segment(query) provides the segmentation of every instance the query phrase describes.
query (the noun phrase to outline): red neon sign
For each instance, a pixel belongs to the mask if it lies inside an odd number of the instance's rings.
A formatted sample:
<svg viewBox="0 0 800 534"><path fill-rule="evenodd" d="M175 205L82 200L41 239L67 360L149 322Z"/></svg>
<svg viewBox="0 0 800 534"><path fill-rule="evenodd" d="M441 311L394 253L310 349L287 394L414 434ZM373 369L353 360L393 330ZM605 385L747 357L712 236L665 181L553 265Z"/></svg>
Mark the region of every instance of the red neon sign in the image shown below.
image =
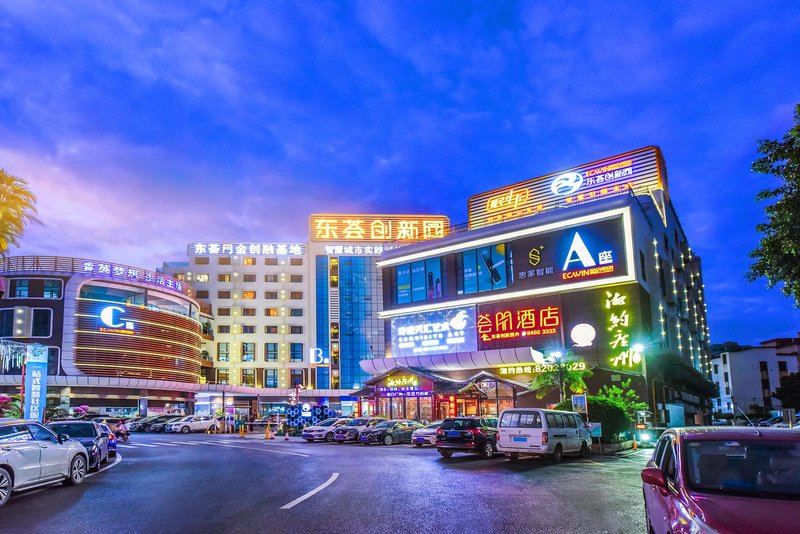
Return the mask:
<svg viewBox="0 0 800 534"><path fill-rule="evenodd" d="M540 308L530 308L515 310L499 310L492 313L483 313L479 314L476 327L481 340L485 342L543 335L555 334L561 323L560 308L553 306L547 306Z"/></svg>

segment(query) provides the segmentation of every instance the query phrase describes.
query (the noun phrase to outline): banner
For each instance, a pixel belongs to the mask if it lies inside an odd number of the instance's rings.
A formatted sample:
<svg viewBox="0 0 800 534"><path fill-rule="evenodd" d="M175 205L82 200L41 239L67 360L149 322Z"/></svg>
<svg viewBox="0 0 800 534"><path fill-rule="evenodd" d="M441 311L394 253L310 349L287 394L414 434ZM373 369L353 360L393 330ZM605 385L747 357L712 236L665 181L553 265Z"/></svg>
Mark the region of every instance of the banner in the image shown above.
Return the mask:
<svg viewBox="0 0 800 534"><path fill-rule="evenodd" d="M25 363L24 392L24 419L42 422L46 404L47 379L48 361L48 348L41 345L28 345Z"/></svg>

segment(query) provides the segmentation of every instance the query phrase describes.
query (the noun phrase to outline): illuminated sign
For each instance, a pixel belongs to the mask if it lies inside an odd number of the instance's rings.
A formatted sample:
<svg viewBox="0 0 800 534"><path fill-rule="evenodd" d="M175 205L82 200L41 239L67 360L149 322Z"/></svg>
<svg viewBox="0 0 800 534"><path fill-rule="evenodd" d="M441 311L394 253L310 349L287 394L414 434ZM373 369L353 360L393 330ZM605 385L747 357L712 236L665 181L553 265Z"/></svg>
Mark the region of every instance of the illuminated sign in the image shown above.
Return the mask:
<svg viewBox="0 0 800 534"><path fill-rule="evenodd" d="M632 311L629 305L627 294L616 291L605 291L604 307L607 311L607 330L612 334L608 342L608 346L612 355L610 363L612 367L631 369L641 364L642 358L641 353L634 349L630 340L630 331L632 315Z"/></svg>
<svg viewBox="0 0 800 534"><path fill-rule="evenodd" d="M134 333L134 323L131 321L124 321L118 320L119 316L124 315L125 311L122 307L112 305L102 308L99 314L100 321L105 325L98 328L99 332L107 333L133 335Z"/></svg>
<svg viewBox="0 0 800 534"><path fill-rule="evenodd" d="M648 147L639 150L517 183L498 189L474 195L468 200L469 214L469 228L473 229L533 215L546 210L622 193L649 194L657 190L666 191L666 182L663 159L658 147Z"/></svg>
<svg viewBox="0 0 800 534"><path fill-rule="evenodd" d="M545 372L551 372L557 370L561 365L569 371L580 371L588 369L586 363L581 361L579 362L576 361L563 364L549 363L529 365L507 366L500 367L497 372L501 375L526 375L537 374Z"/></svg>
<svg viewBox="0 0 800 534"><path fill-rule="evenodd" d="M395 357L475 351L477 347L475 332L475 306L470 306L399 316L391 319L391 337L392 353Z"/></svg>
<svg viewBox="0 0 800 534"><path fill-rule="evenodd" d="M325 253L330 256L380 256L386 251L398 248L397 246L383 245L325 245Z"/></svg>
<svg viewBox="0 0 800 534"><path fill-rule="evenodd" d="M310 364L312 368L323 367L330 367L330 358L324 357L322 349L318 348L309 348L310 360Z"/></svg>
<svg viewBox="0 0 800 534"><path fill-rule="evenodd" d="M388 378L386 383L388 387L413 386L419 386L419 380L416 376L408 375L409 376L392 377Z"/></svg>
<svg viewBox="0 0 800 534"><path fill-rule="evenodd" d="M155 272L123 265L87 260L82 261L82 274L90 274L94 276L104 276L136 282L143 282L160 286L165 288L184 293L188 293L188 288L183 282L171 277Z"/></svg>
<svg viewBox="0 0 800 534"><path fill-rule="evenodd" d="M276 256L300 256L305 254L305 245L292 243L231 243L209 242L201 242L188 244L188 255L243 255Z"/></svg>
<svg viewBox="0 0 800 534"><path fill-rule="evenodd" d="M354 214L314 214L309 217L309 235L311 240L338 241L373 241L382 242L403 241L414 242L441 238L445 236L449 228L449 218L444 216L408 215L376 215Z"/></svg>
<svg viewBox="0 0 800 534"><path fill-rule="evenodd" d="M482 305L479 309L476 327L480 341L481 350L492 348L518 346L521 340L527 345L532 337L555 335L560 332L561 320L560 309L556 306L535 307L532 301L524 301L520 303L507 303L488 305ZM510 340L513 343L496 343Z"/></svg>
<svg viewBox="0 0 800 534"><path fill-rule="evenodd" d="M411 375L396 376L388 377L383 384L377 387L377 391L385 397L426 397L431 395L433 387L432 381L426 379L420 380L417 376Z"/></svg>
<svg viewBox="0 0 800 534"><path fill-rule="evenodd" d="M595 339L596 337L596 331L594 327L587 323L579 323L570 330L570 337L576 347L590 347Z"/></svg>

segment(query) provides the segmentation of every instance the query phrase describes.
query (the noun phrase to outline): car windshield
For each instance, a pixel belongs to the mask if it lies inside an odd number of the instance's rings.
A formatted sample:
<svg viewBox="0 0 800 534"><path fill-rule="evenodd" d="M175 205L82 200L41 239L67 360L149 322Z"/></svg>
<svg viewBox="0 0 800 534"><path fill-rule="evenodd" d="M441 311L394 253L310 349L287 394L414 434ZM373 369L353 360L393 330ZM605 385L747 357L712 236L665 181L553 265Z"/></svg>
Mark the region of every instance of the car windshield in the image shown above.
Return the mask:
<svg viewBox="0 0 800 534"><path fill-rule="evenodd" d="M96 436L94 426L91 424L69 423L67 424L62 424L52 425L51 427L55 432L68 435L72 438L93 438Z"/></svg>
<svg viewBox="0 0 800 534"><path fill-rule="evenodd" d="M761 439L759 440L705 440L687 441L685 445L686 471L688 479L688 486L694 489L760 497L779 497L800 499L800 442L795 442Z"/></svg>
<svg viewBox="0 0 800 534"><path fill-rule="evenodd" d="M384 421L375 425L374 428L377 429L389 428L393 427L396 422L397 424L397 421Z"/></svg>
<svg viewBox="0 0 800 534"><path fill-rule="evenodd" d="M191 421L193 418L193 416L186 416L171 422L182 422Z"/></svg>
<svg viewBox="0 0 800 534"><path fill-rule="evenodd" d="M426 428L433 429L437 429L441 426L443 422L441 421L438 421L431 423L424 427Z"/></svg>
<svg viewBox="0 0 800 534"><path fill-rule="evenodd" d="M475 419L447 419L442 423L441 428L445 430L457 429L477 428L479 422Z"/></svg>
<svg viewBox="0 0 800 534"><path fill-rule="evenodd" d="M357 418L359 419L355 419L349 423L348 422L348 426L366 426L369 421L369 419L365 418Z"/></svg>
<svg viewBox="0 0 800 534"><path fill-rule="evenodd" d="M336 423L337 419L328 419L318 423L316 426L321 427L326 427L331 426Z"/></svg>

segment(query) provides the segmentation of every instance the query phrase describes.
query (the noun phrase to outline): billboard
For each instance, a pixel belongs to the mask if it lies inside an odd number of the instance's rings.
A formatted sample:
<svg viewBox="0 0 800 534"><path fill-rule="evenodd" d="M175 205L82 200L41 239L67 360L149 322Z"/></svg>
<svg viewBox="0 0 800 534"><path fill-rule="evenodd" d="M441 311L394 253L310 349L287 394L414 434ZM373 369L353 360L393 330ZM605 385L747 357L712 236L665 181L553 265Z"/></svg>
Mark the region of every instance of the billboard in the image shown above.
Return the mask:
<svg viewBox="0 0 800 534"><path fill-rule="evenodd" d="M26 346L24 388L24 410L23 417L27 420L35 420L41 422L44 416L46 404L46 396L48 368L48 347L36 344Z"/></svg>
<svg viewBox="0 0 800 534"><path fill-rule="evenodd" d="M476 335L476 311L474 306L461 307L417 313L391 318L391 336L392 356L397 357L453 353L473 351L477 350Z"/></svg>
<svg viewBox="0 0 800 534"><path fill-rule="evenodd" d="M479 350L488 350L529 346L542 352L560 350L562 342L563 319L559 295L545 297L527 298L479 305L476 326Z"/></svg>
<svg viewBox="0 0 800 534"><path fill-rule="evenodd" d="M309 218L309 236L312 241L371 241L380 242L403 241L414 242L441 238L445 236L449 229L449 217L437 215L357 214L312 214Z"/></svg>
<svg viewBox="0 0 800 534"><path fill-rule="evenodd" d="M535 178L472 196L468 201L469 228L473 229L533 215L546 210L622 193L647 194L657 190L666 191L666 175L662 156L658 147L651 146L558 172Z"/></svg>

